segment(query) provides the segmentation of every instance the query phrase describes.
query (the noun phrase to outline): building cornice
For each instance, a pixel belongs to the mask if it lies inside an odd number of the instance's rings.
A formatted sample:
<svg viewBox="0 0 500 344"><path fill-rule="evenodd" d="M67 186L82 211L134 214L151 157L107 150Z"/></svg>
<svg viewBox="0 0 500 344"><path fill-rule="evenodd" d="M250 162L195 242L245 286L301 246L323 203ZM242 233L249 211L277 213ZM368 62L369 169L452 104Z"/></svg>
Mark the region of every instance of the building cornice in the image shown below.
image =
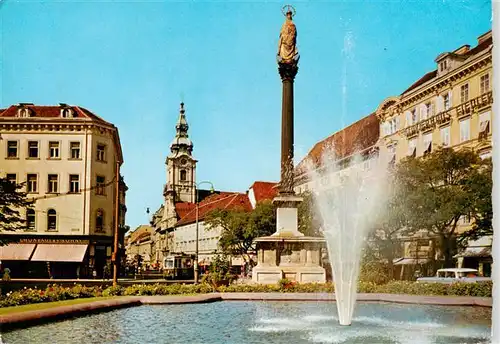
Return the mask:
<svg viewBox="0 0 500 344"><path fill-rule="evenodd" d="M430 94L437 95L442 89L451 88L458 81L477 70L491 63L492 61L491 46L485 53L472 59L470 62L467 62L453 71L442 76L432 79L412 90L408 93L401 96L400 107L405 108L419 102L423 98L424 98Z"/></svg>

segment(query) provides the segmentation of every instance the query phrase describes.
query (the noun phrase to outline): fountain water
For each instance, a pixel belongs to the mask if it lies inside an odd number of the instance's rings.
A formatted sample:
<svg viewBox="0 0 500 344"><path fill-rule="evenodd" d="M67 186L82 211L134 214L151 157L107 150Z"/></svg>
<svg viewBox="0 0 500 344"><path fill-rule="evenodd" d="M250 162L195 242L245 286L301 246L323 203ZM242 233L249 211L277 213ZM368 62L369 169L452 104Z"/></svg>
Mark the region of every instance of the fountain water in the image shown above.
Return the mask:
<svg viewBox="0 0 500 344"><path fill-rule="evenodd" d="M372 160L370 168L366 168L361 155L354 156L346 168L340 168L339 163L335 161L334 149L326 149L323 158L323 165L325 169L320 172L313 168L309 168L309 176L313 185L315 210L322 220L322 228L327 244L329 256L332 266L339 322L342 325L350 325L353 315L356 300L357 286L362 251L367 233L374 228L376 220L384 210L386 202L385 191L387 186L387 165L382 158Z"/></svg>

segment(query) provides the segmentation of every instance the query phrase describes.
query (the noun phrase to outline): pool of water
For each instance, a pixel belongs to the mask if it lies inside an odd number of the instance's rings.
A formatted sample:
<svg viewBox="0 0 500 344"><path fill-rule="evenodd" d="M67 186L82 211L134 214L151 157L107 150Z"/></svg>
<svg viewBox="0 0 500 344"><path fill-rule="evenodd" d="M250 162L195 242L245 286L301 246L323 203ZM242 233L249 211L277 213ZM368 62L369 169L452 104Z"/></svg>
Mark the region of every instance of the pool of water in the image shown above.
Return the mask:
<svg viewBox="0 0 500 344"><path fill-rule="evenodd" d="M407 305L372 303L357 304L352 325L347 327L338 326L336 303L296 302L241 302L229 301L204 304L164 305L148 305L124 309L12 331L2 334L3 343L9 344L90 343L177 343L181 344L242 343L267 343L288 344L311 343L356 343L425 344L486 343L491 331L491 309L475 307L449 307L422 305Z"/></svg>

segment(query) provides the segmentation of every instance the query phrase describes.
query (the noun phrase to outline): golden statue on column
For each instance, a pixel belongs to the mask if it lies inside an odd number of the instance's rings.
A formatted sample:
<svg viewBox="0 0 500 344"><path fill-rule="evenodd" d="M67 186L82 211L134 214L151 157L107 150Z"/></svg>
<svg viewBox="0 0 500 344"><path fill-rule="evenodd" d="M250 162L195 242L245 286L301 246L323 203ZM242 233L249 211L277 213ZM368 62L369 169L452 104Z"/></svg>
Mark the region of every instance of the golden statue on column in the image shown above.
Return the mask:
<svg viewBox="0 0 500 344"><path fill-rule="evenodd" d="M282 11L286 18L286 19L281 29L279 38L277 58L279 63L292 63L297 62L299 57L298 50L296 45L297 37L297 30L295 25L292 20L292 19L295 14L295 9L291 5L287 5L283 7Z"/></svg>

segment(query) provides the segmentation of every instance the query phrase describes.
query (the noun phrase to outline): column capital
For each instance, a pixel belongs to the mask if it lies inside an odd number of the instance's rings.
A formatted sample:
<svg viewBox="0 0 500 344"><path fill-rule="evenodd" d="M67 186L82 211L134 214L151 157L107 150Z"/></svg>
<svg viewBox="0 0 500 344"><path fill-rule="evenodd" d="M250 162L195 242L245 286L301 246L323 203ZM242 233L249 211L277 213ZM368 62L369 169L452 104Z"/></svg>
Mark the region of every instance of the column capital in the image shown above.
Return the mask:
<svg viewBox="0 0 500 344"><path fill-rule="evenodd" d="M295 62L289 63L278 63L278 70L281 78L283 82L286 81L291 81L293 82L298 71L298 63L294 61Z"/></svg>

